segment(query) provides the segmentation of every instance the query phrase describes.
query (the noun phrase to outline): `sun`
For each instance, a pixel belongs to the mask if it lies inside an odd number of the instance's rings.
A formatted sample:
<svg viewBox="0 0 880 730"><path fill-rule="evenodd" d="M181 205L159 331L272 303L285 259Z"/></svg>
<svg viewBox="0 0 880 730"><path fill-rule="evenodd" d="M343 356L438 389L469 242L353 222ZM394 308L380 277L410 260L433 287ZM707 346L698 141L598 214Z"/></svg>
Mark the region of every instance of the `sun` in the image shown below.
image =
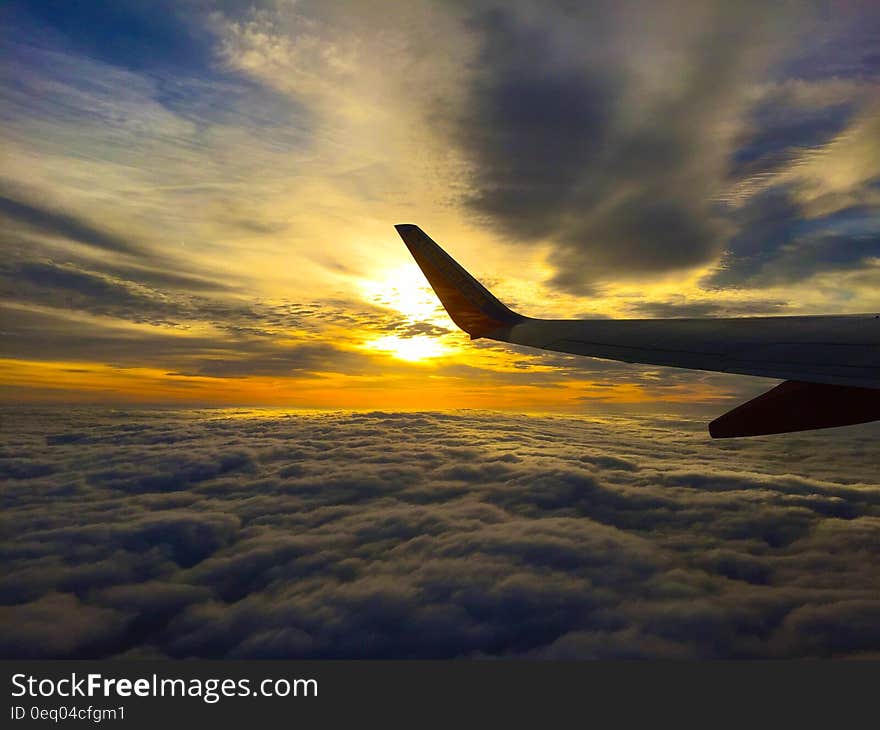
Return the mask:
<svg viewBox="0 0 880 730"><path fill-rule="evenodd" d="M411 262L383 272L381 279L367 279L360 282L362 293L366 300L392 310L403 316L407 324L432 323L444 326L448 325L448 319L433 291L416 265ZM368 341L363 345L367 349L387 354L397 359L412 362L420 362L450 354L450 348L439 338L426 335L416 335L407 337L391 334Z"/></svg>
<svg viewBox="0 0 880 730"><path fill-rule="evenodd" d="M439 357L444 355L449 351L438 338L421 335L405 338L394 335L388 335L366 343L368 348L387 353L396 358L410 362L417 362Z"/></svg>
<svg viewBox="0 0 880 730"><path fill-rule="evenodd" d="M415 321L435 321L443 324L445 315L436 296L415 263L411 262L383 272L381 280L370 279L361 281L361 287L364 298L368 301L394 310Z"/></svg>

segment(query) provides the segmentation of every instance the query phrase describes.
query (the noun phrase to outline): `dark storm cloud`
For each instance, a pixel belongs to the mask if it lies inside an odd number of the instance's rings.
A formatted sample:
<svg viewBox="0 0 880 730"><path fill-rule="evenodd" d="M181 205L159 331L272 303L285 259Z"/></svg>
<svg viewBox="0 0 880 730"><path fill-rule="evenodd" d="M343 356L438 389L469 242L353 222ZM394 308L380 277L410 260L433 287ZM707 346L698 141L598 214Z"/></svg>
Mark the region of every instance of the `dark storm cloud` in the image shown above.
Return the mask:
<svg viewBox="0 0 880 730"><path fill-rule="evenodd" d="M779 94L773 94L752 112L753 121L732 157L731 175L737 178L769 171L790 163L793 155L805 149L820 147L830 141L838 134L844 131L854 112L854 105L850 103L831 104L814 109L798 106L794 107L786 100L786 89Z"/></svg>
<svg viewBox="0 0 880 730"><path fill-rule="evenodd" d="M7 657L145 656L202 657L766 657L855 655L880 650L877 605L880 496L871 450L873 427L720 444L706 440L702 426L677 418L576 420L473 413L375 413L272 416L218 411L38 411L5 413L3 458L16 461L3 487L4 527L0 652Z"/></svg>
<svg viewBox="0 0 880 730"><path fill-rule="evenodd" d="M744 240L768 241L780 224L718 203L739 179L792 166L805 150L821 148L846 130L867 100L863 92L816 90L808 101L809 83L827 80L861 82L877 72L876 36L863 28L876 28L880 16L864 6L829 22L808 5L796 17L783 8L756 5L665 3L650 6L595 2L581 8L551 4L540 15L517 3L473 13L469 26L480 42L463 111L455 121L455 137L470 163L470 191L464 200L474 214L512 241L551 243L555 284L577 294L587 294L596 280L652 274L710 263L724 252L726 264L738 256ZM833 250L866 249L850 258L855 269L874 253L855 236L847 234L815 244L821 251L780 260L774 278L787 283L842 266ZM692 16L687 27L669 24L675 13ZM807 214L797 209L791 223L809 225ZM839 68L838 74L815 75L821 69ZM820 26L826 47L814 40ZM839 50L839 64L830 59Z"/></svg>
<svg viewBox="0 0 880 730"><path fill-rule="evenodd" d="M558 218L567 208L588 163L598 160L603 151L605 131L610 124L614 94L611 81L577 68L546 68L553 60L552 38L540 29L522 28L511 13L497 8L473 20L472 27L486 40L476 63L480 70L461 129L462 142L475 161L475 190L471 205L497 220L516 235L528 239L547 234L559 225Z"/></svg>
<svg viewBox="0 0 880 730"><path fill-rule="evenodd" d="M472 24L484 43L477 60L468 104L459 124L459 139L473 165L471 208L515 241L549 240L556 245L551 260L559 269L554 282L580 294L595 278L671 270L709 261L721 248L723 228L710 199L719 182L709 147L714 129L745 66L764 20L760 14L716 8L700 39L681 37L688 54L686 68L679 72L680 87L662 92L639 88L639 82L608 37L618 33L622 20L614 6L598 3L582 13L559 11L537 21L511 8L495 9L477 17ZM633 37L617 38L621 46L641 43L636 30ZM579 28L578 51L572 51L571 27Z"/></svg>
<svg viewBox="0 0 880 730"><path fill-rule="evenodd" d="M709 288L743 287L750 288L802 281L819 272L856 270L864 268L880 255L880 216L876 210L866 207L850 207L820 218L807 218L786 187L774 186L755 196L741 208L742 230L731 238L717 270L702 283Z"/></svg>

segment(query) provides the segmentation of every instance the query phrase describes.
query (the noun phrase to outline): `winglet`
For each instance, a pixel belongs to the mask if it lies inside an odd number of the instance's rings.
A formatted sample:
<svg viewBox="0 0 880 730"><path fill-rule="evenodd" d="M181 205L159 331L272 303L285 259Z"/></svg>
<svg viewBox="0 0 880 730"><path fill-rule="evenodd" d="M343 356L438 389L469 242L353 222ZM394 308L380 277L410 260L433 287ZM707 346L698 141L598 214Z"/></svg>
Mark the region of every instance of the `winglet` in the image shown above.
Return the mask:
<svg viewBox="0 0 880 730"><path fill-rule="evenodd" d="M475 340L497 330L510 327L526 318L512 311L497 299L415 224L399 224L395 227L418 265L428 280L446 310L455 323Z"/></svg>

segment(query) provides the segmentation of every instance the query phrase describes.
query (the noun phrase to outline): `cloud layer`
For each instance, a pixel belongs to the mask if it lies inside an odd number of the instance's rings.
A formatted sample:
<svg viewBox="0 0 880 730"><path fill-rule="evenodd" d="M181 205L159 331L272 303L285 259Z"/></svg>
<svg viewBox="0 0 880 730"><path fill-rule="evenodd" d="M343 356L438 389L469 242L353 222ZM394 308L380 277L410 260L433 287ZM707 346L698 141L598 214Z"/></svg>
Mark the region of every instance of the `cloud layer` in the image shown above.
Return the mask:
<svg viewBox="0 0 880 730"><path fill-rule="evenodd" d="M723 443L708 442L702 426L679 417L576 419L513 417L490 413L348 413L292 414L222 411L35 410L3 413L3 575L0 579L0 654L5 657L108 657L112 656L345 658L522 656L539 658L876 656L880 649L880 493L873 456L876 427L812 434Z"/></svg>

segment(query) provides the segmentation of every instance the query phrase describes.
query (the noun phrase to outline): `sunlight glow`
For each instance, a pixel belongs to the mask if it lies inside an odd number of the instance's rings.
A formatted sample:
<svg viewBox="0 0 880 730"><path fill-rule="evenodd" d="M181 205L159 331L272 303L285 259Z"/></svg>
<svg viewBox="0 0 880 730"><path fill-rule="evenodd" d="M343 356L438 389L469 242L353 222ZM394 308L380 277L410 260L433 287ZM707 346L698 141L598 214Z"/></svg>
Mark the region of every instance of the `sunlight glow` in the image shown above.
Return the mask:
<svg viewBox="0 0 880 730"><path fill-rule="evenodd" d="M391 354L395 358L411 362L416 362L441 356L447 353L448 349L436 338L424 335L404 338L394 335L388 335L367 343L368 348Z"/></svg>
<svg viewBox="0 0 880 730"><path fill-rule="evenodd" d="M362 280L361 285L364 298L371 302L394 310L416 321L438 321L444 324L448 322L436 296L415 263L411 262L384 272L381 280Z"/></svg>

